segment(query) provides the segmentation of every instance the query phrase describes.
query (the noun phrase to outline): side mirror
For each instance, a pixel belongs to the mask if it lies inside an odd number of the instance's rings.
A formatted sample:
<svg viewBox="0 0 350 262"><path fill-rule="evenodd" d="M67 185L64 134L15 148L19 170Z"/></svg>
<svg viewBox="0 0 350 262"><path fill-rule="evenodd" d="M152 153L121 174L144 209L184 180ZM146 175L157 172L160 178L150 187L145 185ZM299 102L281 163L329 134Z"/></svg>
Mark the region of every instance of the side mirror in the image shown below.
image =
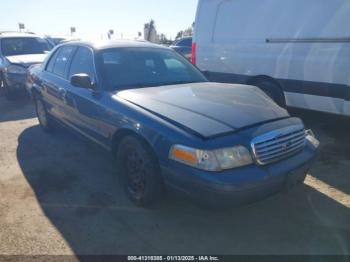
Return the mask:
<svg viewBox="0 0 350 262"><path fill-rule="evenodd" d="M70 79L70 83L74 86L82 88L91 89L95 88L94 87L94 86L89 76L90 75L85 74L81 73L83 74L78 74L72 75Z"/></svg>

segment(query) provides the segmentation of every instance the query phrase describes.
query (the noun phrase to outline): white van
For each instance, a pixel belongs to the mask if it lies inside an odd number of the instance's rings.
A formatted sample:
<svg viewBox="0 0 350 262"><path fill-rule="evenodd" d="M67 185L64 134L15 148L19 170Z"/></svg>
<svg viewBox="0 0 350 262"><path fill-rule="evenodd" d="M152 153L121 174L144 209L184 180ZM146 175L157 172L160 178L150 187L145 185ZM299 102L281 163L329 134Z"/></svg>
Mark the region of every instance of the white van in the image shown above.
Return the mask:
<svg viewBox="0 0 350 262"><path fill-rule="evenodd" d="M208 74L208 78L213 81L252 84L260 87L279 104L294 107L346 115L350 115L350 0L199 0L196 17L193 47L193 61L200 69Z"/></svg>

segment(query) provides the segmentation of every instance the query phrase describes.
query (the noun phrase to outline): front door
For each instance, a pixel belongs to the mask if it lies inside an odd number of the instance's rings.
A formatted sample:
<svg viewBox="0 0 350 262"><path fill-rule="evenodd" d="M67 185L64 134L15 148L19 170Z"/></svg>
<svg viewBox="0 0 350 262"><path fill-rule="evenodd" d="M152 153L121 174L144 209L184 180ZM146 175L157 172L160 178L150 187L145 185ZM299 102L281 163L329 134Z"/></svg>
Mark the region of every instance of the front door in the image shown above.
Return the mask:
<svg viewBox="0 0 350 262"><path fill-rule="evenodd" d="M68 102L67 105L67 109L72 119L72 123L80 132L99 143L106 144L111 134L111 131L108 125L103 122L103 111L102 101L105 94L99 90L95 68L93 51L87 47L79 47L72 60L69 70L68 77L70 77L75 74L87 74L93 83L95 83L96 89L90 89L77 87L70 84L68 89L66 98Z"/></svg>

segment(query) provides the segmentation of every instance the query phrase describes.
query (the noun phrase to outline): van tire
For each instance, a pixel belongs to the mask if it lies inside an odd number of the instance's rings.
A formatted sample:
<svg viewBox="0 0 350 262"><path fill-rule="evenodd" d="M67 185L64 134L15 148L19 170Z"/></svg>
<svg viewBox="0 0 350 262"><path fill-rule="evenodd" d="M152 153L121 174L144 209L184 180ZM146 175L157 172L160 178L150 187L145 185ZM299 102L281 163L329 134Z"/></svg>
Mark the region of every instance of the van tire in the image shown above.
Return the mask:
<svg viewBox="0 0 350 262"><path fill-rule="evenodd" d="M142 207L147 207L157 202L159 202L163 193L163 185L157 159L152 151L146 143L135 135L127 135L120 143L117 150L117 163L118 171L121 172L124 189L130 200L136 205Z"/></svg>
<svg viewBox="0 0 350 262"><path fill-rule="evenodd" d="M283 92L280 86L272 80L266 79L256 79L249 83L251 85L257 86L276 103L280 106L284 108L286 107L285 97Z"/></svg>

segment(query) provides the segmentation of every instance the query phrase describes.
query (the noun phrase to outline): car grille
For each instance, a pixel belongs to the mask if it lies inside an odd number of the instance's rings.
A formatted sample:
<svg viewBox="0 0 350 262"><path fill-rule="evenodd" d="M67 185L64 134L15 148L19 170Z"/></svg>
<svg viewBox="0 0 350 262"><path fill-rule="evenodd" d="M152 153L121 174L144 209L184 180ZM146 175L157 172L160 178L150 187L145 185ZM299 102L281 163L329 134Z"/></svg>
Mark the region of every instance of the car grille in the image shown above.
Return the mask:
<svg viewBox="0 0 350 262"><path fill-rule="evenodd" d="M254 156L258 164L262 165L266 165L286 158L291 156L299 152L304 148L305 144L305 138L306 136L304 127L301 125L294 125L288 127L272 131L273 132L266 133L253 139L251 144Z"/></svg>

